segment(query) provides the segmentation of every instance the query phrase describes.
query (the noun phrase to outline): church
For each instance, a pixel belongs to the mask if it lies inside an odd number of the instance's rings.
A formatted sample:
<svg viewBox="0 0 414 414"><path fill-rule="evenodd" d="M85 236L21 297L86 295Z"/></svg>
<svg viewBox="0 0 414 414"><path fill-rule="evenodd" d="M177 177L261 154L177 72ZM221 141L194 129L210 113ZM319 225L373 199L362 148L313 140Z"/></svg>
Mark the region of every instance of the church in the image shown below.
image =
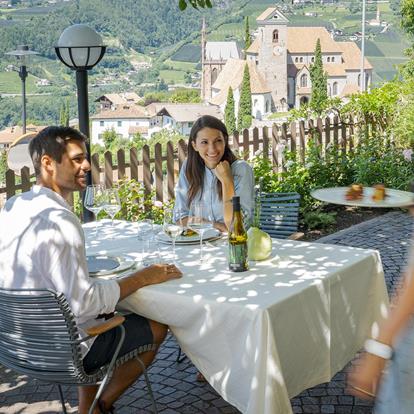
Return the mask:
<svg viewBox="0 0 414 414"><path fill-rule="evenodd" d="M233 91L237 112L244 67L248 64L251 82L252 114L258 120L273 112L285 112L310 101L312 88L310 76L310 67L313 63L317 39L321 44L323 66L328 78L328 96L343 98L361 89L361 51L354 42L336 42L324 27L290 27L288 18L276 8L272 7L266 10L256 19L258 26L254 40L243 56L235 42L207 42L204 21L202 32L202 72L201 93L203 101L219 106L224 112L229 86ZM365 57L364 61L365 87L369 88L372 78L372 66Z"/></svg>

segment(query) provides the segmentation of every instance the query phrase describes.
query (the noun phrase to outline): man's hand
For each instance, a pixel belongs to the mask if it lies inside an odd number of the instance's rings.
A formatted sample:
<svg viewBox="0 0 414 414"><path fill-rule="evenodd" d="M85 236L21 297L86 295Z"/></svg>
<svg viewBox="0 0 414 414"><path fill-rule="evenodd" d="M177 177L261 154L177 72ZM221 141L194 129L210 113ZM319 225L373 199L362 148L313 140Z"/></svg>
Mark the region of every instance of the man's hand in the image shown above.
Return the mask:
<svg viewBox="0 0 414 414"><path fill-rule="evenodd" d="M120 300L121 300L133 293L139 289L146 286L165 282L169 280L180 278L182 276L182 272L174 265L170 264L156 264L136 272L130 276L117 280L120 288Z"/></svg>
<svg viewBox="0 0 414 414"><path fill-rule="evenodd" d="M231 168L229 162L226 160L219 162L214 170L213 170L216 176L220 181L222 183L228 182L228 181L233 179Z"/></svg>
<svg viewBox="0 0 414 414"><path fill-rule="evenodd" d="M173 264L154 264L136 273L141 275L146 281L148 285L162 283L166 281L179 278L182 276L182 272Z"/></svg>

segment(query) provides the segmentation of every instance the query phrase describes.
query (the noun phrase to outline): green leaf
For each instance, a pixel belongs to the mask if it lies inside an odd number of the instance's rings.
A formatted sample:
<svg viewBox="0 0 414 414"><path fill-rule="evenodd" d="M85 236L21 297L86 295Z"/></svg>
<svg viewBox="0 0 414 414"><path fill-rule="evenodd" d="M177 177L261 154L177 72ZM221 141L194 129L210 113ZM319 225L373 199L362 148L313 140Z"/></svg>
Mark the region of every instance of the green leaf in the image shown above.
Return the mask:
<svg viewBox="0 0 414 414"><path fill-rule="evenodd" d="M179 0L179 9L182 11L186 9L187 7L187 5L186 0Z"/></svg>
<svg viewBox="0 0 414 414"><path fill-rule="evenodd" d="M212 4L211 0L205 0L206 7L211 8L212 8Z"/></svg>

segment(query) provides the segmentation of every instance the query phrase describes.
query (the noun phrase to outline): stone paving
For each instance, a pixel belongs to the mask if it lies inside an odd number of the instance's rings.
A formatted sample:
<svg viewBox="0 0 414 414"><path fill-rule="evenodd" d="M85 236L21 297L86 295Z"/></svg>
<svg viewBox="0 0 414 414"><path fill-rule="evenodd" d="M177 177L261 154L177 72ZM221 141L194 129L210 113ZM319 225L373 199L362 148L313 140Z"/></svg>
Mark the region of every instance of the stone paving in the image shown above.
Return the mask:
<svg viewBox="0 0 414 414"><path fill-rule="evenodd" d="M206 383L196 382L196 369L187 358L181 363L175 362L178 347L173 337L169 335L149 373L156 396L159 412L165 414L180 414L201 413L212 414L221 413L228 414L239 413L239 411L227 403ZM406 253L413 222L410 216L401 212L392 212L318 240L322 243L339 244L364 248L374 248L380 251L389 293L392 293L399 284L400 271L406 260ZM61 412L57 393L54 387L12 373L0 366L0 413L26 413L37 414ZM316 386L303 392L291 400L294 413L312 413L363 414L372 412L371 404L347 394L345 387L346 374L350 364L344 370L336 374L330 382ZM117 413L151 413L150 402L144 389L144 381L140 380L116 403ZM76 388L66 388L67 408L70 413L76 412L77 404Z"/></svg>

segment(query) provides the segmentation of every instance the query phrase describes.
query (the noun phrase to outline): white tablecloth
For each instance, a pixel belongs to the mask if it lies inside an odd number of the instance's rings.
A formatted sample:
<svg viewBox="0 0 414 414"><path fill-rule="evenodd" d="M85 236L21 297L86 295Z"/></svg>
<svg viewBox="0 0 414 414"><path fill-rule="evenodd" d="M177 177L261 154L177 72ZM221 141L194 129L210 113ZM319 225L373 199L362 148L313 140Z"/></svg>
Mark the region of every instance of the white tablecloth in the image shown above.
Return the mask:
<svg viewBox="0 0 414 414"><path fill-rule="evenodd" d="M210 260L203 265L199 265L199 246L177 246L180 267L184 274L183 278L141 289L122 302L123 307L158 321L169 325L185 353L224 399L244 413L255 414L283 414L292 412L289 399L308 388L328 381L352 359L385 313L388 305L388 299L380 257L377 251L288 240L274 240L272 256L269 260L252 265L248 272L234 274L227 269L227 248L223 243L205 248ZM127 253L139 259L140 249L134 224L116 222L116 239L108 240L108 227L100 233L101 240L91 240L93 224L86 225L88 253Z"/></svg>

